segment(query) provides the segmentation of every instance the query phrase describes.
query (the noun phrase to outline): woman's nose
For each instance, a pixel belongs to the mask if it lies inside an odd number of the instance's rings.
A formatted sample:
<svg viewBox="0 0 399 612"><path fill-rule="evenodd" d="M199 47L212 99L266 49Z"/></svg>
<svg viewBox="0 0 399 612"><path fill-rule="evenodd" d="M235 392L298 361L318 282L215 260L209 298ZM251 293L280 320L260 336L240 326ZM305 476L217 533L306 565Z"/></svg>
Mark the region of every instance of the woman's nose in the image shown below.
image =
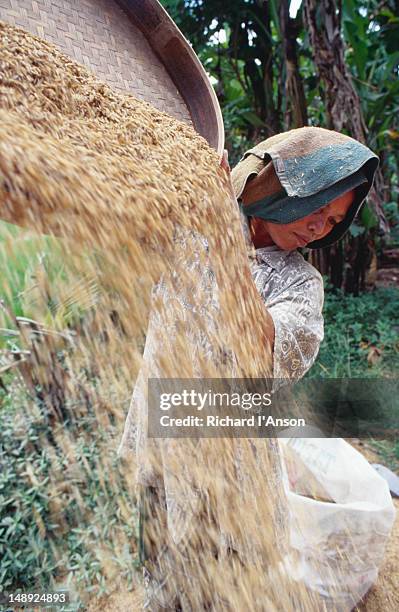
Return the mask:
<svg viewBox="0 0 399 612"><path fill-rule="evenodd" d="M308 225L308 230L312 233L318 235L322 234L325 228L326 221L327 219L323 216L325 215L317 215L319 216L313 218L309 220Z"/></svg>

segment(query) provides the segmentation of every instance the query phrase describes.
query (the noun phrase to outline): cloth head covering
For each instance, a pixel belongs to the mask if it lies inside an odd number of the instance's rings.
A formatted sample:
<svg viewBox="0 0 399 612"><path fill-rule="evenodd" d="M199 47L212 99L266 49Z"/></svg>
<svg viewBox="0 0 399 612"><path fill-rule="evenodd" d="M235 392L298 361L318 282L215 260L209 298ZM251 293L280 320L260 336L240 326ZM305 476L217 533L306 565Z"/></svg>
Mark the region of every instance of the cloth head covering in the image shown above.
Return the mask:
<svg viewBox="0 0 399 612"><path fill-rule="evenodd" d="M346 135L322 128L312 127L303 127L280 134L267 139L246 152L241 160L232 171L232 181L236 196L239 200L248 181L265 168L265 197L260 200L242 208L245 215L259 217L273 223L288 224L308 216L349 190L355 190L355 198L344 220L334 226L332 230L324 238L308 243L307 248L322 248L336 242L345 234L360 208L372 185L375 172L378 166L378 157L364 145Z"/></svg>

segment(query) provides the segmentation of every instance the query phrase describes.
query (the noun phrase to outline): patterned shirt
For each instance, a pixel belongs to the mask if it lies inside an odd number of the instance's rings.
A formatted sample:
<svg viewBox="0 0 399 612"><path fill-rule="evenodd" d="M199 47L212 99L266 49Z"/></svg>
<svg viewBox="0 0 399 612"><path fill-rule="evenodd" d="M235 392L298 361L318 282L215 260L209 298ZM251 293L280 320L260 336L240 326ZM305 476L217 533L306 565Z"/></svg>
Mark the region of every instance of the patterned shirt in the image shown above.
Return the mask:
<svg viewBox="0 0 399 612"><path fill-rule="evenodd" d="M296 251L283 251L274 246L257 249L255 261L251 262L251 269L254 282L274 322L275 332L273 363L273 377L299 380L310 368L316 359L320 344L323 339L323 321L322 312L324 295L322 278L319 272Z"/></svg>

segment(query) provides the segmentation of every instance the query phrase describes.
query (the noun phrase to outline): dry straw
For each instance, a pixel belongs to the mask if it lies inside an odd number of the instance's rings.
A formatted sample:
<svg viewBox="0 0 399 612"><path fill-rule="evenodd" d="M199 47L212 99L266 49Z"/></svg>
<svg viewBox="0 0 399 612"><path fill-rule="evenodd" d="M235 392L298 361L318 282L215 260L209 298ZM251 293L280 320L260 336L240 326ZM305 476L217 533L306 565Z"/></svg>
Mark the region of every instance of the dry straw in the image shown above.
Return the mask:
<svg viewBox="0 0 399 612"><path fill-rule="evenodd" d="M76 400L75 417L82 418L87 405L94 407L99 428L105 429L111 414L121 425L125 415L126 399L140 365L150 306L150 288L162 275L172 291L182 290L198 307L190 314L155 303L165 321L165 337L158 340L169 343L167 351L160 350L156 357L163 376L232 376L232 361L219 356L233 354L234 375L270 375L270 351L259 324L264 306L252 283L237 209L216 154L193 129L131 96L116 93L48 43L4 23L0 25L0 217L36 232L57 235L78 291L86 304L84 321L76 330L72 349L62 369L56 361L60 337L31 345L31 369L24 379L39 382L50 410L60 403L57 419L62 417L62 402ZM317 609L307 593L293 585L281 570L282 555L287 545L287 516L281 525L281 487L271 476L276 460L267 441L209 440L167 442L160 453L185 495L195 489L201 498L183 549L170 546L169 587L184 590L183 610L221 609L242 610L280 610ZM200 305L207 303L198 278L187 263L193 258L210 259L218 288L219 309L211 323ZM117 581L117 566L112 560L124 543L115 540L113 553L101 550L102 568L110 581ZM74 440L59 426L54 433L57 446L74 463ZM214 348L212 360L196 346L194 360L191 329L204 333ZM221 530L234 542L236 554L221 555L218 542ZM237 479L237 452L245 469L247 484L243 489ZM152 521L153 537L159 541L166 535L160 519ZM68 492L79 497L79 481L74 476ZM62 490L59 468L52 477L57 491ZM134 482L134 465L127 463L129 485ZM89 288L85 293L76 278L87 278ZM96 388L91 387L87 371L96 373ZM43 278L38 283L45 295L50 281ZM63 506L53 501L61 525ZM121 512L128 520L129 510L121 497ZM74 299L64 287L66 309ZM198 236L206 236L208 248L199 247ZM190 482L184 481L183 466L190 467ZM171 325L176 332L172 347L168 334ZM178 286L171 278L177 272Z"/></svg>

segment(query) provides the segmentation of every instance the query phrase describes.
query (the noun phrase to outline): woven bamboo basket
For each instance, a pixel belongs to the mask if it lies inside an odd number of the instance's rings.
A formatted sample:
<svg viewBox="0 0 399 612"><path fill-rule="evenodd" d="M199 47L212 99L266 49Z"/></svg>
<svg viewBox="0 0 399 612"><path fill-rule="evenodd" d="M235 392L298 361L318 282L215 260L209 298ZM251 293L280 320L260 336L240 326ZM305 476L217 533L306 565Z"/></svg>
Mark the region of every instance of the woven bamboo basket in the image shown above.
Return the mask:
<svg viewBox="0 0 399 612"><path fill-rule="evenodd" d="M204 69L190 45L169 16L157 0L0 0L0 19L22 28L58 46L60 50L88 68L114 88L132 93L138 98L146 100L158 109L192 125L221 155L224 144L223 122L217 98Z"/></svg>

